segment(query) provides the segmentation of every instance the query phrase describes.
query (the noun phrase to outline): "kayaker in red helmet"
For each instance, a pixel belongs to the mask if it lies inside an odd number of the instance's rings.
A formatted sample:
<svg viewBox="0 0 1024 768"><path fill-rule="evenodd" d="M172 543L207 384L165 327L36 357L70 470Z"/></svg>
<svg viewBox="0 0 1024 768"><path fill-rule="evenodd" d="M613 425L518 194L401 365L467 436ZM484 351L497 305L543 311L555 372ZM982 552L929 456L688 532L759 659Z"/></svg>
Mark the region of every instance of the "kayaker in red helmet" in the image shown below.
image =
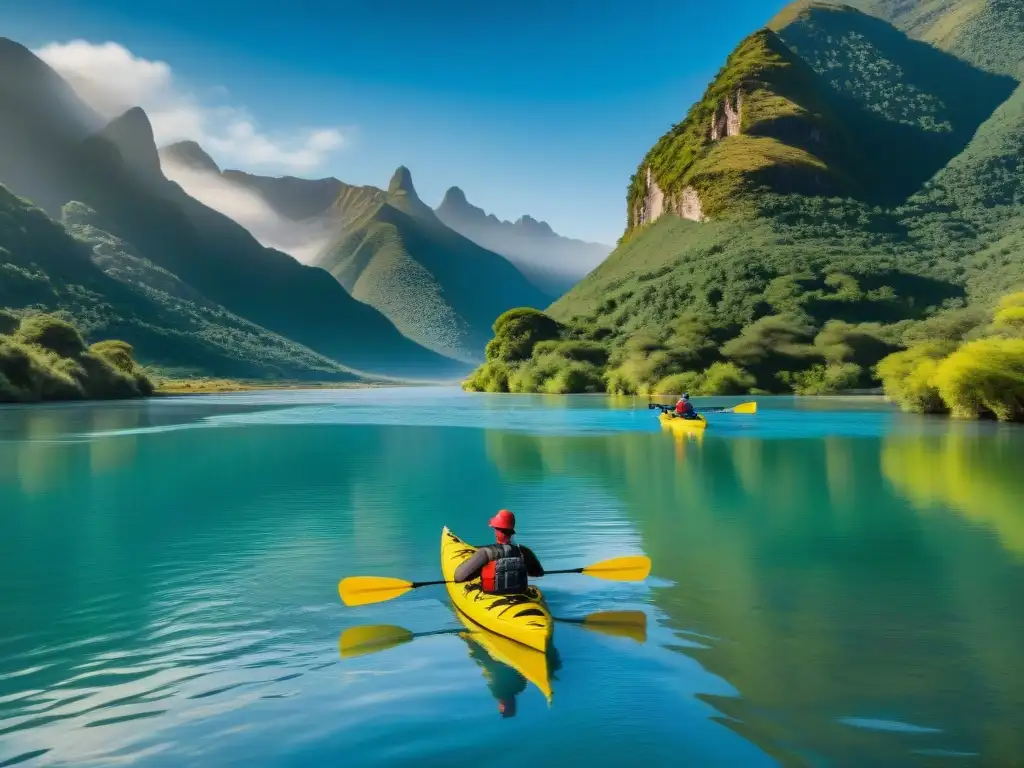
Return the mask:
<svg viewBox="0 0 1024 768"><path fill-rule="evenodd" d="M495 530L496 544L482 546L469 558L457 567L454 576L455 582L466 582L480 576L482 591L492 594L512 594L525 592L528 585L528 577L543 577L544 570L535 554L528 548L512 542L512 538L515 533L515 516L510 510L502 509L489 522L489 526Z"/></svg>
<svg viewBox="0 0 1024 768"><path fill-rule="evenodd" d="M676 416L681 418L692 419L697 415L693 405L690 402L690 397L689 393L683 393L680 397L676 404L675 409Z"/></svg>

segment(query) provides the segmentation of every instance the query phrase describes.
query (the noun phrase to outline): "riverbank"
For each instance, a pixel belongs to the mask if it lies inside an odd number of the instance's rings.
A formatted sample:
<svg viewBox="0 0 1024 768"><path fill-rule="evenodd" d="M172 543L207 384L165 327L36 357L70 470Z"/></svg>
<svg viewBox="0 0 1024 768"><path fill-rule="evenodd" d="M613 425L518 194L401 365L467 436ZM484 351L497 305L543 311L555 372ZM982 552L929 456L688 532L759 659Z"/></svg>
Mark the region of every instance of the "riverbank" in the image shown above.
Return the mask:
<svg viewBox="0 0 1024 768"><path fill-rule="evenodd" d="M298 381L291 380L273 381L236 380L216 378L163 379L155 378L154 382L155 386L153 397L185 395L212 394L226 394L239 392L273 390L344 389L361 389L387 387L410 386L407 382L334 382L330 381L320 382Z"/></svg>

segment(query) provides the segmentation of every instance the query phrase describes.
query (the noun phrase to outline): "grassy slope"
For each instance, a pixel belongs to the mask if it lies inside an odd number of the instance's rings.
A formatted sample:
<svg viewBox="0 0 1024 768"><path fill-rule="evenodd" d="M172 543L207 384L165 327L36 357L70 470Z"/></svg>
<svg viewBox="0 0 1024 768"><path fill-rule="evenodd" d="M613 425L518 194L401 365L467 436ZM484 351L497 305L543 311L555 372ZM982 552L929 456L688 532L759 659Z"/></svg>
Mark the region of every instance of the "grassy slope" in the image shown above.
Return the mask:
<svg viewBox="0 0 1024 768"><path fill-rule="evenodd" d="M115 336L133 344L142 363L182 374L200 371L249 378L284 377L350 380L356 376L337 363L236 316L207 299L173 275L134 255L126 244L95 226L94 214L81 206L71 207L68 223L76 238L40 210L0 188L0 305L19 310L62 310L73 318L90 342Z"/></svg>
<svg viewBox="0 0 1024 768"><path fill-rule="evenodd" d="M472 363L480 360L494 320L507 309L519 305L543 307L549 300L503 257L481 247L442 224L427 207L406 189L392 189L387 195L370 193L371 188L349 188L336 203L342 235L328 246L316 262L327 270L355 297L382 311L404 335L439 353Z"/></svg>
<svg viewBox="0 0 1024 768"><path fill-rule="evenodd" d="M667 195L676 194L689 185L698 190L705 213L712 217L740 204L742 193L755 191L765 186L785 186L795 191L817 192L844 189L849 181L843 179L842 164L832 167L838 158L828 152L828 145L811 138L815 130L832 139L843 130L832 119L814 84L814 77L805 64L792 54L772 31L762 30L743 41L684 120L670 129L645 156L630 183L627 198L627 216L631 219L645 192L646 168L651 168L653 179ZM710 138L713 121L722 104L740 91L743 95L741 135L713 143Z"/></svg>

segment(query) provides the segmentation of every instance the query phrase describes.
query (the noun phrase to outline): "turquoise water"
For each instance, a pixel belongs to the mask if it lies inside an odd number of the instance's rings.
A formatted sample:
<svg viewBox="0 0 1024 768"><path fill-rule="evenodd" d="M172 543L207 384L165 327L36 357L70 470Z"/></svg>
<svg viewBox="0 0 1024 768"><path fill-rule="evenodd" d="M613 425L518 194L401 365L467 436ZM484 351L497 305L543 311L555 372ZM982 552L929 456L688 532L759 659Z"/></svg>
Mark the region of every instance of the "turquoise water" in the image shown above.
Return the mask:
<svg viewBox="0 0 1024 768"><path fill-rule="evenodd" d="M505 743L526 765L1009 765L1024 759L1024 512L1024 429L904 416L874 401L761 399L757 416L715 415L701 440L664 433L643 399L500 397L437 389L260 393L105 404L0 409L0 575L7 588L0 620L0 765L330 765L449 764ZM489 538L485 520L501 506L519 514L520 536L550 569L575 567L609 556L642 552L653 557L653 577L641 584L612 583L577 575L551 575L542 582L554 615L573 620L597 611L642 611L647 630L620 637L565 623L557 624L550 661L552 699L468 636L442 632L349 659L339 654L339 635L356 625L393 624L418 634L461 629L442 587L427 587L386 603L349 609L338 600L337 582L350 574L436 579L441 526L477 543Z"/></svg>

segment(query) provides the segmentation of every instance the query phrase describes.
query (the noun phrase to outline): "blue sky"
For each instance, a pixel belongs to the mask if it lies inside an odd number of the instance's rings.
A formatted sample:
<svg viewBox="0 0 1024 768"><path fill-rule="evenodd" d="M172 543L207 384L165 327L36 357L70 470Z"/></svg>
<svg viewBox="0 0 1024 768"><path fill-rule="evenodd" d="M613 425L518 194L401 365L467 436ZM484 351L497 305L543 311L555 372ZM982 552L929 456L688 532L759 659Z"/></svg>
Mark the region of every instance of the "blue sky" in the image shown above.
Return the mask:
<svg viewBox="0 0 1024 768"><path fill-rule="evenodd" d="M345 141L316 167L294 175L335 176L351 183L385 186L398 164L410 167L420 197L434 207L450 185L462 186L470 201L507 220L526 213L548 221L561 234L614 244L624 226L626 185L644 154L663 132L683 117L737 43L787 4L782 0L679 1L652 5L620 0L526 0L503 2L480 0L250 1L244 4L179 0L158 3L147 0L7 0L0 33L33 48L80 39L93 43L116 42L138 58L170 64L176 87L207 104L242 107L262 132L273 136L320 128L340 128ZM272 165L245 169L274 175L288 170ZM228 167L240 165L213 149L210 154Z"/></svg>

